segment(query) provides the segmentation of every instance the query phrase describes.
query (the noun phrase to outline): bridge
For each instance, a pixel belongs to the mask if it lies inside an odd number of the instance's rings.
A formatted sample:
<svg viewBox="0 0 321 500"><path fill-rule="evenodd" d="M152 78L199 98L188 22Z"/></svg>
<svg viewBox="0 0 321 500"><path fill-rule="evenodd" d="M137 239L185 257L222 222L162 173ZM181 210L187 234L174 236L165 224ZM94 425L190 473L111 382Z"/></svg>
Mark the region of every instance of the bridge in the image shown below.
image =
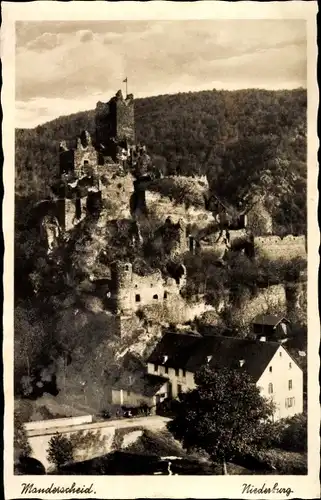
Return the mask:
<svg viewBox="0 0 321 500"><path fill-rule="evenodd" d="M92 416L85 416L82 423L80 417L65 419L58 419L53 421L29 422L26 425L26 431L28 439L33 451L32 456L41 462L47 470L52 466L47 458L47 450L51 437L57 433L65 435L69 437L73 434L80 432L86 434L88 431L96 433L99 438L98 442L92 447L88 447L88 443L82 450L81 446L75 450L75 461L82 461L104 455L112 451L112 447L116 431L122 429L128 429L125 435L134 434L138 437L137 429L146 429L156 431L164 429L167 423L170 419L162 416L156 416L136 417L125 419L108 420L101 422L88 422L88 420L92 420Z"/></svg>

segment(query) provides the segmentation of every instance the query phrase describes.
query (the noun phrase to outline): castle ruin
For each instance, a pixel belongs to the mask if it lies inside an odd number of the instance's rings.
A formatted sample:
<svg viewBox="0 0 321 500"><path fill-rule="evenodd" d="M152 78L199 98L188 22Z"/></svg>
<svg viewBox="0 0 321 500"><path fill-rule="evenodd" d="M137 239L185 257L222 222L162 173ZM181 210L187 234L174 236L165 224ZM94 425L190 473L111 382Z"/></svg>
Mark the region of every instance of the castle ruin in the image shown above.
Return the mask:
<svg viewBox="0 0 321 500"><path fill-rule="evenodd" d="M165 304L174 296L179 295L186 282L186 270L185 266L181 265L181 276L176 280L170 277L164 278L159 270L156 270L152 273L146 276L141 276L133 272L132 264L128 262L121 262L117 261L111 265L111 301L113 309L117 314L125 315L129 316L133 314L139 309L145 306L153 304Z"/></svg>

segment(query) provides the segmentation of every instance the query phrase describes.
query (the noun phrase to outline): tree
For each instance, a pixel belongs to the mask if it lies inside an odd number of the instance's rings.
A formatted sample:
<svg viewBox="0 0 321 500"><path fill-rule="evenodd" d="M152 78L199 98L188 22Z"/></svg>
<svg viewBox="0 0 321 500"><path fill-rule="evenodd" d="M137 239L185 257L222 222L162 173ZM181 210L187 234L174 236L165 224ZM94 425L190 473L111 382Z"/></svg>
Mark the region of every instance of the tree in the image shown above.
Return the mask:
<svg viewBox="0 0 321 500"><path fill-rule="evenodd" d="M222 464L223 474L227 474L226 462L238 454L246 454L261 441L264 424L273 414L273 404L261 397L259 390L248 375L235 369L231 370L225 368L215 371L206 366L201 369L195 376L196 388L182 396L175 418L168 424L168 428L173 434L175 438L182 442L183 447L187 449L201 449L208 453L213 462Z"/></svg>
<svg viewBox="0 0 321 500"><path fill-rule="evenodd" d="M19 413L15 411L14 416L14 445L15 455L20 458L23 457L23 458L28 457L32 454L32 449L28 441L24 424Z"/></svg>
<svg viewBox="0 0 321 500"><path fill-rule="evenodd" d="M74 448L72 443L70 439L62 434L57 433L49 440L49 446L47 450L47 458L49 462L54 464L58 469L65 463L73 460L73 454Z"/></svg>

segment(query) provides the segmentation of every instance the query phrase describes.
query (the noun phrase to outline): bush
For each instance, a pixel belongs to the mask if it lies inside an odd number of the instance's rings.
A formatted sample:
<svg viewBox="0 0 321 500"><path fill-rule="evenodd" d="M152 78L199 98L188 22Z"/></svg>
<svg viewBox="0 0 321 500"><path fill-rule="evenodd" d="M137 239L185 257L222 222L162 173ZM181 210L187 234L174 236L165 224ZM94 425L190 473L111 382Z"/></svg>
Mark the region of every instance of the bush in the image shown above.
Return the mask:
<svg viewBox="0 0 321 500"><path fill-rule="evenodd" d="M307 474L307 458L306 454L300 453L291 452L280 450L275 449L271 450L268 450L260 454L260 460L270 468L274 470L276 474L297 475Z"/></svg>
<svg viewBox="0 0 321 500"><path fill-rule="evenodd" d="M72 461L73 457L74 447L71 440L67 437L61 434L57 433L49 440L49 446L47 450L47 458L49 462L53 464L58 468L68 462Z"/></svg>
<svg viewBox="0 0 321 500"><path fill-rule="evenodd" d="M268 425L266 431L266 443L268 447L276 447L287 451L304 452L307 450L307 414L300 414L286 419L282 419L274 423Z"/></svg>

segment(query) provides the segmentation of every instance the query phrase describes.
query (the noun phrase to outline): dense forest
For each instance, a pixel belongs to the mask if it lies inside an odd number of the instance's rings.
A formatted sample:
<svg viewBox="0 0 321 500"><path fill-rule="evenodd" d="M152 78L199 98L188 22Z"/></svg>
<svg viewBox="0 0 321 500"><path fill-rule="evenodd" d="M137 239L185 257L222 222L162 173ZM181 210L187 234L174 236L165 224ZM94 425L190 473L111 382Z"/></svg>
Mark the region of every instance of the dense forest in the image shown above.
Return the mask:
<svg viewBox="0 0 321 500"><path fill-rule="evenodd" d="M135 101L136 134L138 142L146 144L156 168L166 175L181 175L206 174L213 192L227 202L235 205L257 192L270 195L271 208L276 223L290 232L305 233L306 220L306 91L302 89L290 91L269 91L252 89L237 91L208 91L184 93L139 99ZM58 174L58 150L60 141L67 140L72 144L84 128L94 133L94 110L62 117L32 129L16 129L16 196L41 199L50 195L50 186Z"/></svg>

